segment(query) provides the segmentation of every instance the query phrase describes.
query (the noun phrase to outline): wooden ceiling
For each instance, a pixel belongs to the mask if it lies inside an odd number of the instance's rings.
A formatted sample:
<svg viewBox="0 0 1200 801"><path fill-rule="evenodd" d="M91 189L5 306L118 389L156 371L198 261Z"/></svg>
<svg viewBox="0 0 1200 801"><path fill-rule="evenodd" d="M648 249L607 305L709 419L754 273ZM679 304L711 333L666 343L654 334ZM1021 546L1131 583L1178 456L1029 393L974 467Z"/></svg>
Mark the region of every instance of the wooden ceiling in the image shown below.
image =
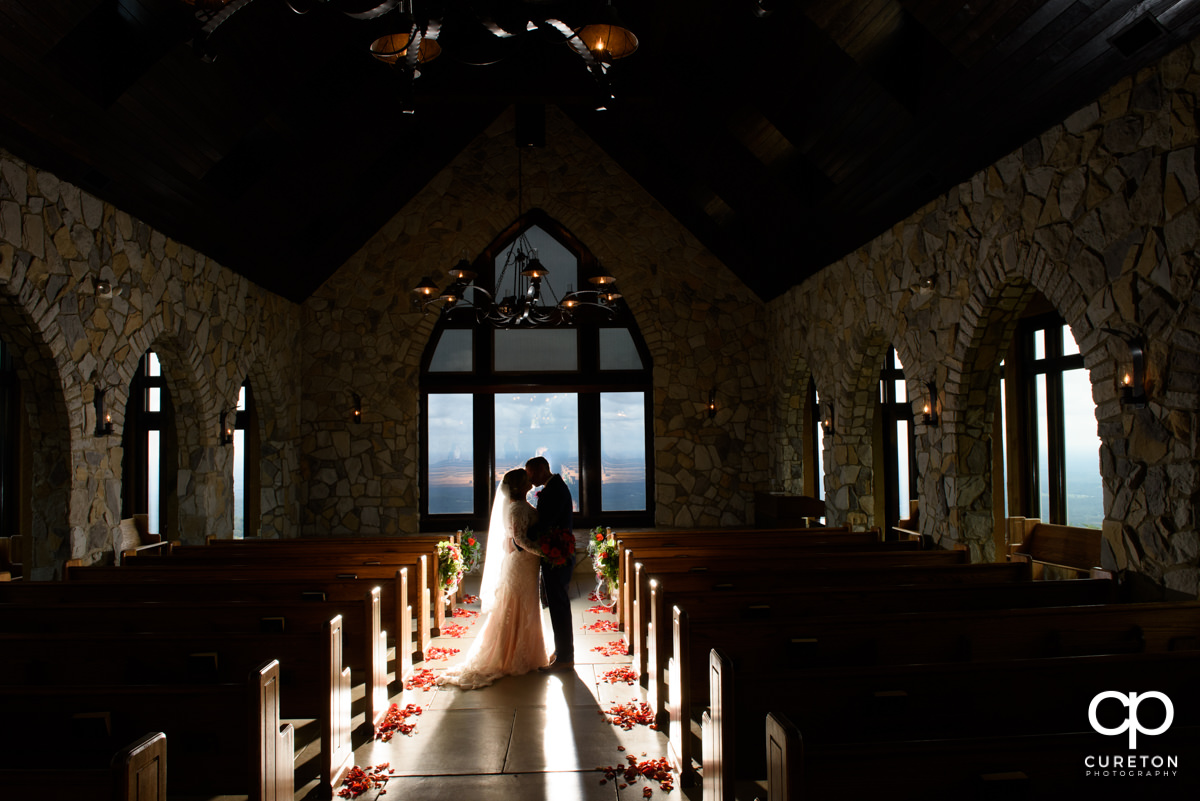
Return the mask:
<svg viewBox="0 0 1200 801"><path fill-rule="evenodd" d="M1198 34L1200 0L981 0L613 0L623 22L641 39L638 52L612 66L604 80L616 99L608 111L595 111L603 87L545 20L580 26L597 13L597 0L414 0L418 14L441 16L443 55L406 86L402 72L372 59L366 48L377 36L398 30L398 9L364 20L383 0L291 0L243 0L226 3L221 24L202 6L227 0L4 0L0 5L0 145L102 197L285 297L302 301L499 114L514 102L555 103L766 301L783 292L1086 103L1114 82ZM512 32L531 30L501 41L478 24L483 17ZM474 60L502 59L488 67L464 63L462 52Z"/></svg>

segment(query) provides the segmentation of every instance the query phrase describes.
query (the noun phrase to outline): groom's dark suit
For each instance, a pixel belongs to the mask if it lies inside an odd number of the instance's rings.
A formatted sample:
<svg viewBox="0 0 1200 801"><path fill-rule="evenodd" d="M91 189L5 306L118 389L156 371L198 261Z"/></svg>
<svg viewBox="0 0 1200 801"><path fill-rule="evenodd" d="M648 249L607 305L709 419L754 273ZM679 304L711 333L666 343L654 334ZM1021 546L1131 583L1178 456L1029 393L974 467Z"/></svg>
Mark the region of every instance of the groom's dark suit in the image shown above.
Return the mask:
<svg viewBox="0 0 1200 801"><path fill-rule="evenodd" d="M568 591L575 563L575 556L565 564L554 568L542 563L542 575L556 648L556 662L574 662L573 629ZM573 505L572 494L559 474L553 474L539 494L537 505L539 526L549 530L561 528L572 530Z"/></svg>

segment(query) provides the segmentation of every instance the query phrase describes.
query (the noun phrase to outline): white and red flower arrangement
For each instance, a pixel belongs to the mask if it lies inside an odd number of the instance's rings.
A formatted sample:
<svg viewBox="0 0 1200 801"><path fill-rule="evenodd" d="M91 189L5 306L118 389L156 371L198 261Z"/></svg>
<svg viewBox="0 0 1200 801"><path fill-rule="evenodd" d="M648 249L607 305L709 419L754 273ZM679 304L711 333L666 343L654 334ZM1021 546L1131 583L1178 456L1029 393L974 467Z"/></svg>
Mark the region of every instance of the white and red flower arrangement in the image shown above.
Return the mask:
<svg viewBox="0 0 1200 801"><path fill-rule="evenodd" d="M588 552L592 560L592 564L598 583L595 600L604 600L604 598L615 598L618 578L619 557L617 543L611 530L598 526L590 534L588 546Z"/></svg>
<svg viewBox="0 0 1200 801"><path fill-rule="evenodd" d="M460 548L464 564L464 572L468 573L475 569L479 563L479 557L481 550L481 543L475 538L471 529L467 528L460 532Z"/></svg>
<svg viewBox="0 0 1200 801"><path fill-rule="evenodd" d="M464 571L464 562L461 550L452 542L448 540L437 543L439 578L448 602L450 596L457 591Z"/></svg>

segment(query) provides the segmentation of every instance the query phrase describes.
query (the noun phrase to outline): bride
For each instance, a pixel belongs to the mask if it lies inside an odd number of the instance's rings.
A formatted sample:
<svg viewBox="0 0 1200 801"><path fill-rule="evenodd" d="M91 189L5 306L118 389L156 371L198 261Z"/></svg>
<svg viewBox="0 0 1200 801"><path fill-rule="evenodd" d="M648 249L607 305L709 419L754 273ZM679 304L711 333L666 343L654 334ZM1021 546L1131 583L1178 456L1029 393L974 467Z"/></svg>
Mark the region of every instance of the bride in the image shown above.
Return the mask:
<svg viewBox="0 0 1200 801"><path fill-rule="evenodd" d="M463 662L447 670L438 680L438 684L453 684L467 690L488 686L502 676L523 674L547 665L549 660L543 633L539 583L541 555L536 545L528 536L528 530L537 521L537 511L524 499L532 486L524 469L515 469L506 473L501 483L488 534L488 545L481 591L482 607L488 614Z"/></svg>

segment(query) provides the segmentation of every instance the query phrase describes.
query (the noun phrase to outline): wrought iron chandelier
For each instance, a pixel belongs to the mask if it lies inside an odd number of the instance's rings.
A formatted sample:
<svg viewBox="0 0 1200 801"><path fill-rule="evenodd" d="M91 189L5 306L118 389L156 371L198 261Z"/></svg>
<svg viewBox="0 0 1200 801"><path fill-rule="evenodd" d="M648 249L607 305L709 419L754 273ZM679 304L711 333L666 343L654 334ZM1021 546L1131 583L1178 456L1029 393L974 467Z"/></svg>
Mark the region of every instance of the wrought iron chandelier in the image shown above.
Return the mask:
<svg viewBox="0 0 1200 801"><path fill-rule="evenodd" d="M638 38L620 22L610 0L606 0L586 25L572 25L554 16L531 14L530 3L496 2L478 9L429 0L381 0L379 6L370 12L372 16L390 18L394 32L380 36L369 45L372 57L397 68L403 76L401 102L405 113L413 113L415 108L410 95L414 81L420 77L422 69L445 52L462 63L474 66L488 66L504 60L514 50L509 45L535 39L564 43L583 63L601 93L596 111L606 111L615 99L608 80L608 71L614 62L633 54L638 48ZM443 39L471 26L483 35L457 53L452 45L443 48Z"/></svg>
<svg viewBox="0 0 1200 801"><path fill-rule="evenodd" d="M553 15L563 4L545 0L490 0L480 3L451 2L447 0L284 0L295 14L306 15L324 7L376 27L369 51L376 59L396 67L402 77L400 102L406 114L416 110L411 95L414 80L421 75L421 68L445 52L448 57L472 66L488 66L504 60L522 43L534 40L564 43L583 63L601 93L596 109L606 111L615 99L608 82L608 71L614 62L633 54L638 48L638 38L620 22L611 0L593 0L564 9L583 16L573 25ZM205 60L215 60L221 47L220 29L255 0L182 0L194 8L194 16L201 27L192 44ZM442 43L457 36L459 47ZM536 14L532 10L542 4L548 13ZM380 36L379 29L392 31Z"/></svg>
<svg viewBox="0 0 1200 801"><path fill-rule="evenodd" d="M549 269L539 259L524 230L508 248L504 263L498 267L495 288L489 289L476 283L477 273L465 257L448 271L450 281L441 291L432 277L425 277L414 290L413 307L427 313L436 307L441 316L472 317L475 323L507 328L569 325L579 319L578 315L592 313L615 319L626 312L614 276L597 265L585 278L589 286L576 290L570 284L560 297L552 286ZM522 149L518 147L518 222L523 218Z"/></svg>

